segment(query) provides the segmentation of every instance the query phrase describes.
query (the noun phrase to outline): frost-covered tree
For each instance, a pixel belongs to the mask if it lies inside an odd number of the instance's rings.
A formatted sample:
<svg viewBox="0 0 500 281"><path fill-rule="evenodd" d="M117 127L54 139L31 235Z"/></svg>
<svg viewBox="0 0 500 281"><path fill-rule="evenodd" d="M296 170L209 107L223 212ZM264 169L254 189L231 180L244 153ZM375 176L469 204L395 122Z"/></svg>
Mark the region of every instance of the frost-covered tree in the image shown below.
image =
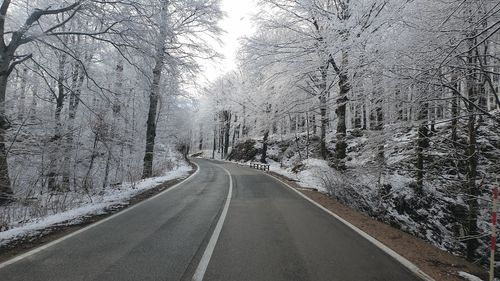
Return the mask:
<svg viewBox="0 0 500 281"><path fill-rule="evenodd" d="M0 49L2 83L1 124L1 170L0 174L2 205L13 199L46 200L58 201L59 195L70 193L95 193L125 181L134 181L144 176L156 175L172 167L171 156L179 154L190 135L180 116L188 114L191 104L184 88L191 83L201 60L214 58L216 54L205 42L216 38L219 32L217 22L221 17L219 1L171 1L155 0L133 1L60 1L39 0L17 2L3 1L1 8L2 45ZM49 206L56 203L45 201L39 204ZM160 156L154 159L153 154Z"/></svg>
<svg viewBox="0 0 500 281"><path fill-rule="evenodd" d="M239 58L238 85L225 104L231 103L231 114L238 117L248 134L241 134L245 150L254 140L258 155L254 160L281 160L288 157L299 170L304 157L325 158L344 187L350 184L345 179L355 173L374 174L371 188L374 194L369 200L360 195L338 199L368 211L379 219L393 222L399 219L389 212L394 208L399 212L422 212L432 217L431 205L446 217L439 222L424 220L416 215L411 222L401 222L401 227L474 260L478 257L478 247L484 247L486 231L484 218L488 208L486 197L498 170L494 164L500 152L496 138L500 127L498 112L500 105L498 94L500 83L499 61L500 15L497 4L487 0L455 1L412 1L378 0L361 1L317 0L307 1L261 0L261 12L255 17L256 33L243 40ZM389 188L400 183L387 181L396 174L403 175L411 181L402 189L396 191ZM208 94L200 105L204 112L219 112ZM270 143L285 151L267 155L265 147ZM352 184L352 189L365 187L364 183ZM214 144L220 134L214 129ZM443 233L434 233L432 229L444 229ZM208 147L209 139L205 137L203 146ZM433 232L433 237L427 236L426 231Z"/></svg>

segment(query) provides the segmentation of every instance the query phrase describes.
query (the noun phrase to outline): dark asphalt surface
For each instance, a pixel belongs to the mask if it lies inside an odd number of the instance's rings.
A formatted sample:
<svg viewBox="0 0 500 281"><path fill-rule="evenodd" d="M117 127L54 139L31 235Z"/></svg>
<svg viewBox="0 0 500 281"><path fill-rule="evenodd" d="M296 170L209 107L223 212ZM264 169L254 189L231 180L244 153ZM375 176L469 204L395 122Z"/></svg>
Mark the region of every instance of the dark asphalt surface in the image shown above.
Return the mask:
<svg viewBox="0 0 500 281"><path fill-rule="evenodd" d="M281 280L376 281L420 281L403 266L349 228L312 204L273 178L258 171L232 164L196 159L201 171L174 189L109 220L15 263L0 269L0 280L46 281L109 280L190 280L201 258L222 210L229 188L229 177L219 165L229 170L233 179L233 194L222 230L203 280L254 280L277 281Z"/></svg>

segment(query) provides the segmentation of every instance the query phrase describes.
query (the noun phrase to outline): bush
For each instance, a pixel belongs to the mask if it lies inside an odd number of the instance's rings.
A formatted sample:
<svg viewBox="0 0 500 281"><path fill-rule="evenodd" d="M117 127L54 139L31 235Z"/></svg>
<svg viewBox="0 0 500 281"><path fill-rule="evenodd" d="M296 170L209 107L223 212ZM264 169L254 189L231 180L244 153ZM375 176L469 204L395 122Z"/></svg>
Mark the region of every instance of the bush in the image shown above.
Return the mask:
<svg viewBox="0 0 500 281"><path fill-rule="evenodd" d="M248 139L235 145L232 150L228 156L228 160L238 161L242 161L246 162L249 161L254 160L259 151L255 146L256 145L256 141L252 139Z"/></svg>

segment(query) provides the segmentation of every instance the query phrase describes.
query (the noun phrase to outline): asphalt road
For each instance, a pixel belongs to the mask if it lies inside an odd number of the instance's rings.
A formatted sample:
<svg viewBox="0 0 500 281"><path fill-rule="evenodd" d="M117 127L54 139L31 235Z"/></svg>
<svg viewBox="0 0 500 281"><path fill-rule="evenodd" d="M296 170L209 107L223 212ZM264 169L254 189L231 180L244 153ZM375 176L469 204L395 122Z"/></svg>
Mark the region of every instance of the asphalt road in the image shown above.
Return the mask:
<svg viewBox="0 0 500 281"><path fill-rule="evenodd" d="M195 274L205 280L277 281L281 280L376 281L420 281L402 265L355 232L328 214L307 201L275 179L256 170L232 164L196 159L196 163L200 166L199 172L175 188L97 225L16 262L0 268L0 280L46 281L109 280L191 280ZM229 201L230 183L228 171L232 178L232 195ZM207 263L207 268L202 268L202 263ZM222 225L219 231L217 225Z"/></svg>

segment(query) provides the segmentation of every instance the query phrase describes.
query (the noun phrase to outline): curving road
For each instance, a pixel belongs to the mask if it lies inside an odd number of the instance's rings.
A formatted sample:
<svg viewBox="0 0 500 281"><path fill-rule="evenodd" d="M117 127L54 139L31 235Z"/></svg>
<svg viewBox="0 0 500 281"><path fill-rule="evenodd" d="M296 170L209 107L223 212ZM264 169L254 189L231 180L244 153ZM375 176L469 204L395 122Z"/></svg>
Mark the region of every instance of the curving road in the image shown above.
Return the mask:
<svg viewBox="0 0 500 281"><path fill-rule="evenodd" d="M176 187L60 241L17 260L0 265L0 280L41 280L45 281L110 280L249 280L277 281L281 280L376 281L420 281L402 265L364 238L275 179L259 171L237 165L220 162L195 159L200 168L198 172Z"/></svg>

